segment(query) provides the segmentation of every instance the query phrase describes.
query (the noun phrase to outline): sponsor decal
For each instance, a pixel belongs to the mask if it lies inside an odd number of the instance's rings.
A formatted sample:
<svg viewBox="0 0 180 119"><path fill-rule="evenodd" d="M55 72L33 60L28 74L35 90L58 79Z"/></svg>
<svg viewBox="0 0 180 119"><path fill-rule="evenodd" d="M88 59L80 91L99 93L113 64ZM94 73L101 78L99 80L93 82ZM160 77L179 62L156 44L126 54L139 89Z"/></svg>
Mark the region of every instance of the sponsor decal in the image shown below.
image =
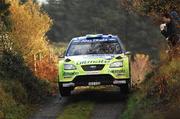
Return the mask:
<svg viewBox="0 0 180 119"><path fill-rule="evenodd" d="M91 64L106 64L110 62L109 60L88 60L90 61L85 61L77 62L76 65L80 65Z"/></svg>
<svg viewBox="0 0 180 119"><path fill-rule="evenodd" d="M116 74L121 74L125 73L125 70L123 69L121 70L111 70L111 73Z"/></svg>
<svg viewBox="0 0 180 119"><path fill-rule="evenodd" d="M100 42L113 41L117 41L117 39L110 38L112 39L107 38L99 39L95 38L93 39L86 39L74 41L76 43L87 43L96 42Z"/></svg>

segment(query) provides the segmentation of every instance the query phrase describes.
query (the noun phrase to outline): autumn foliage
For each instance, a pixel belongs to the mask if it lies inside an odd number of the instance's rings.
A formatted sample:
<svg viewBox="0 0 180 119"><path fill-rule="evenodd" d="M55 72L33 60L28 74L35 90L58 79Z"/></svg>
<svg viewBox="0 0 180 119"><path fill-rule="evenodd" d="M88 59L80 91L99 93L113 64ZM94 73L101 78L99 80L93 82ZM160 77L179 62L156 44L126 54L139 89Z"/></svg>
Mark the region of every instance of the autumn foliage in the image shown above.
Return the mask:
<svg viewBox="0 0 180 119"><path fill-rule="evenodd" d="M22 4L19 0L13 0L9 3L11 4L9 9L10 13L11 13L10 18L12 22L11 33L13 39L12 39L14 46L14 50L22 55L25 60L26 63L34 73L37 76L42 79L47 79L52 81L52 80L56 78L57 74L56 63L56 58L52 51L48 42L48 39L46 35L47 32L50 28L52 24L52 21L48 15L43 11L39 5L30 0Z"/></svg>
<svg viewBox="0 0 180 119"><path fill-rule="evenodd" d="M173 9L171 8L176 8L177 11L180 11L179 4L180 6L180 1L178 0L172 0L174 1L170 0L119 0L121 4L122 5L127 7L125 8L128 8L132 10L136 10L134 11L139 12L151 15L155 14L159 14L164 12L166 11L170 11Z"/></svg>
<svg viewBox="0 0 180 119"><path fill-rule="evenodd" d="M54 78L55 80L57 75L56 66L56 58L51 47L48 42L48 38L46 37L46 33L49 29L52 23L51 20L45 12L36 4L30 0L26 2L20 2L20 0L0 0L0 47L1 51L0 62L0 119L24 119L28 117L35 105L45 100L47 96L52 95L53 89L50 81L54 82ZM44 79L46 80L39 80Z"/></svg>
<svg viewBox="0 0 180 119"><path fill-rule="evenodd" d="M55 64L58 62L54 62L57 60L53 58L56 58L54 57L47 56L43 58L43 59L36 62L37 66L37 71L35 72L37 76L41 78L42 79L48 79L50 81L54 81L55 78L56 80L57 74L57 68L55 68L56 66Z"/></svg>
<svg viewBox="0 0 180 119"><path fill-rule="evenodd" d="M134 57L132 63L131 61L131 65L132 71L131 69L132 78L132 82L134 86L137 86L144 81L146 74L147 74L152 70L152 66L151 65L149 56L144 54L136 54Z"/></svg>
<svg viewBox="0 0 180 119"><path fill-rule="evenodd" d="M21 53L25 59L25 60L28 64L30 62L29 60L33 55L38 53L41 52L45 55L48 50L47 44L48 45L46 34L45 36L46 33L49 29L51 25L51 20L46 13L42 12L41 8L36 4L30 1L24 4L20 4L19 1L20 0L12 0L10 8L12 24L12 33L14 41L15 49Z"/></svg>

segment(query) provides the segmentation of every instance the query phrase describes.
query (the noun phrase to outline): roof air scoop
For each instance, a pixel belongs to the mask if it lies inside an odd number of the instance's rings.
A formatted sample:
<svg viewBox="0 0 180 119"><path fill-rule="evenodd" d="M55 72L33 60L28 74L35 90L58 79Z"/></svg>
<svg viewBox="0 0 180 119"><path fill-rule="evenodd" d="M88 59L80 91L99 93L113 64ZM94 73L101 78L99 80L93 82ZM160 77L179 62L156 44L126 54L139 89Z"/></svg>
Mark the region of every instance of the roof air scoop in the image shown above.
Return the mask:
<svg viewBox="0 0 180 119"><path fill-rule="evenodd" d="M86 39L91 39L102 38L103 36L103 34L88 34L90 35L86 35Z"/></svg>
<svg viewBox="0 0 180 119"><path fill-rule="evenodd" d="M114 36L112 34L108 34L108 37L111 38Z"/></svg>

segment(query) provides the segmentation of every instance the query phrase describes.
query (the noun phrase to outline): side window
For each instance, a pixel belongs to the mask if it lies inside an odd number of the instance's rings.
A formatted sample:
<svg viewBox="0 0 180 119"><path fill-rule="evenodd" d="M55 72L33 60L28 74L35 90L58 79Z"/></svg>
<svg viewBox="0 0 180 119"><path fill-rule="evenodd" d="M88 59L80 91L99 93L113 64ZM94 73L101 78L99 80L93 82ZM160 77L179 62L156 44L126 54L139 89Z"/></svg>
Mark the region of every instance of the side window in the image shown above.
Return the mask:
<svg viewBox="0 0 180 119"><path fill-rule="evenodd" d="M121 47L122 52L125 52L126 51L125 47L121 41L122 40L118 39Z"/></svg>
<svg viewBox="0 0 180 119"><path fill-rule="evenodd" d="M115 45L115 52L117 53L121 52L121 47L117 42Z"/></svg>

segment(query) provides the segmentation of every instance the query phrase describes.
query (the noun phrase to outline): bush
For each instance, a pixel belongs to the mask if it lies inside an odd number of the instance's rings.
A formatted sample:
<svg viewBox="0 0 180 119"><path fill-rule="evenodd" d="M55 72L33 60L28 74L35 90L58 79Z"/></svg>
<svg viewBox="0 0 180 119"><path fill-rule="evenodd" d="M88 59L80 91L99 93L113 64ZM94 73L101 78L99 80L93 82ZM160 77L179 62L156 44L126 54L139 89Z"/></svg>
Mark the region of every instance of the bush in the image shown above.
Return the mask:
<svg viewBox="0 0 180 119"><path fill-rule="evenodd" d="M49 83L44 80L41 80L34 76L34 75L31 70L27 67L21 55L18 54L13 52L9 52L5 51L3 55L2 59L0 62L0 72L4 75L0 75L0 95L1 93L0 100L0 119L23 119L27 117L29 112L29 106L27 105L36 104L40 102L40 101L44 100L47 95L50 94L50 87Z"/></svg>
<svg viewBox="0 0 180 119"><path fill-rule="evenodd" d="M4 11L0 16L3 22L0 25L0 34L7 33L8 39L3 37L4 47L8 47L2 50L7 50L9 51L4 51L3 55L0 59L0 119L24 119L28 116L29 110L29 105L38 103L46 97L50 92L50 86L48 82L44 80L44 81L37 78L31 70L30 67L33 57L33 55L42 52L44 56L49 54L48 44L46 35L45 35L51 25L51 20L46 13L42 11L40 7L32 1L29 1L21 5L19 0L8 1L4 0L11 6L4 9L6 13ZM12 15L6 14L8 12Z"/></svg>
<svg viewBox="0 0 180 119"><path fill-rule="evenodd" d="M26 72L28 68L25 66L23 58L18 54L11 52L9 52L5 51L3 55L0 67L1 71L2 72L4 76L8 76L10 80L11 79L21 77L25 77L23 76L24 74L25 72L26 74L25 70Z"/></svg>
<svg viewBox="0 0 180 119"><path fill-rule="evenodd" d="M3 77L1 77L5 80L12 80L20 82L16 84L21 85L23 85L22 86L26 92L27 93L27 97L28 101L32 103L36 103L46 96L50 93L50 87L47 81L40 80L36 77L34 75L32 71L28 68L24 62L23 57L18 54L11 52L4 52L3 58L0 67L2 74L3 72ZM13 87L13 86L10 89L9 86L4 86L10 91ZM22 89L15 89L18 90L24 90ZM22 96L26 97L24 94ZM10 85L13 85L13 84L10 83Z"/></svg>
<svg viewBox="0 0 180 119"><path fill-rule="evenodd" d="M12 96L14 100L18 103L27 104L28 100L28 97L26 91L20 82L17 80L11 81L13 80L3 80L1 86L2 84L2 87L6 93L7 93Z"/></svg>
<svg viewBox="0 0 180 119"><path fill-rule="evenodd" d="M0 100L0 118L3 119L24 119L27 115L27 111L25 110L27 110L26 106L20 103L18 103L13 99L13 95L12 97L11 94L6 92L3 88L3 86L1 84L5 83L1 81L0 84L0 95L1 93Z"/></svg>
<svg viewBox="0 0 180 119"><path fill-rule="evenodd" d="M151 74L147 75L146 80L144 80L139 89L134 92L131 96L128 101L127 108L122 116L122 119L133 119L137 118L144 119L165 119L170 117L171 119L180 118L179 113L178 115L178 110L180 95L180 66L180 57L176 55L178 55L179 51L175 53L174 57L172 57L169 61L168 55L164 53L166 52L161 50L161 54L160 59L161 59L159 67L152 72Z"/></svg>

